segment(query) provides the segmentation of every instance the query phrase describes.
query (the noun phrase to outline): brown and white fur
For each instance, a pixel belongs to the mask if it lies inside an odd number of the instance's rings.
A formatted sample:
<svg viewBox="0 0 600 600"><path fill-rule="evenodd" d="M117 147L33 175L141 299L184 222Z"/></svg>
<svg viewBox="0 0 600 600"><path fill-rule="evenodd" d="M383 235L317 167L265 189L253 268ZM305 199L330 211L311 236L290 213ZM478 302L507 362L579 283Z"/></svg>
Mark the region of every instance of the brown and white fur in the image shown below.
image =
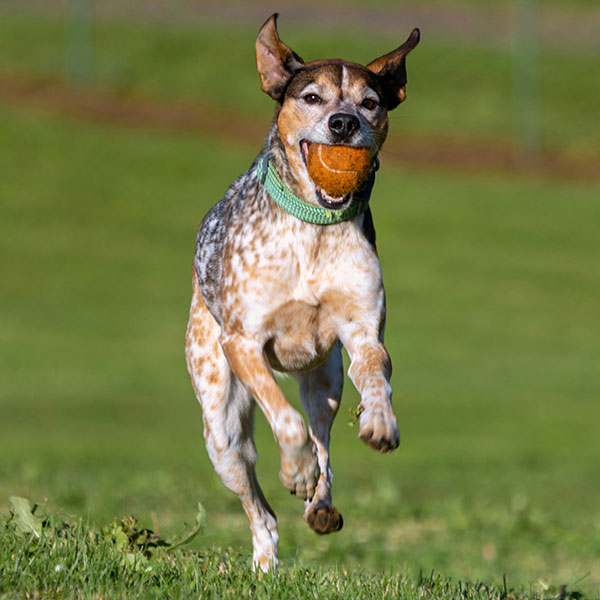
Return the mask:
<svg viewBox="0 0 600 600"><path fill-rule="evenodd" d="M285 212L271 198L257 177L257 160L266 154L288 188L307 202L338 210L347 206L353 197L331 198L312 183L305 162L306 142L369 148L374 162L387 135L388 112L406 98L405 57L420 40L416 28L403 46L365 66L340 60L321 60L306 64L278 38L275 14L263 25L256 42L257 64L263 90L278 102L275 117L265 147L247 172L240 176L203 220L198 232L193 281L193 294L186 340L187 365L203 414L205 442L211 462L225 485L239 497L250 521L253 546L253 567L267 570L277 565L278 532L275 514L262 493L254 471L257 455L253 439L253 412L256 401L265 415L281 450L281 484L306 502L304 516L310 527L320 534L341 529L342 517L332 505L329 454L330 429L340 403L343 381L341 346L347 349L351 362L348 374L361 396L359 408L359 438L379 452L391 451L399 445L399 433L391 402L391 362L383 343L385 316L385 299L370 210L344 222L327 226L308 224ZM286 400L274 378L274 371L290 373L299 383L301 401L309 421L308 429L301 415Z"/></svg>

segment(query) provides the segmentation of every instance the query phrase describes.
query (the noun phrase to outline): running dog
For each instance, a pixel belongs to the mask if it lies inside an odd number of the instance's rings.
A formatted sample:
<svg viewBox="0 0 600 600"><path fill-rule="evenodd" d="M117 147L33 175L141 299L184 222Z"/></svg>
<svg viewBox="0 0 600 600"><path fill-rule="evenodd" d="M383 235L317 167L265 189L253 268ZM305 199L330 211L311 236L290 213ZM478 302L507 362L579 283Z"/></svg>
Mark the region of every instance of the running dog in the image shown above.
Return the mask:
<svg viewBox="0 0 600 600"><path fill-rule="evenodd" d="M406 55L419 43L419 29L414 29L404 45L364 66L339 59L305 62L279 39L274 13L260 29L255 48L262 90L277 102L273 123L264 147L247 172L240 176L205 217L198 229L193 278L193 295L186 338L186 359L194 390L202 406L205 442L210 460L225 485L239 497L250 522L253 546L253 567L266 571L277 566L278 531L275 514L262 493L255 472L257 453L253 438L253 414L256 401L269 422L281 453L280 481L290 492L305 500L304 518L313 530L322 534L340 530L344 521L331 500L332 473L329 461L330 429L340 403L343 382L342 345L352 361L347 373L362 397L357 412L360 439L379 452L393 451L399 445L399 433L391 402L391 361L383 343L386 306L369 202L380 152L388 130L388 111L397 107L406 97ZM308 429L301 415L287 402L274 378L274 372L288 373L299 381L300 399L309 421ZM355 152L359 166L339 164Z"/></svg>

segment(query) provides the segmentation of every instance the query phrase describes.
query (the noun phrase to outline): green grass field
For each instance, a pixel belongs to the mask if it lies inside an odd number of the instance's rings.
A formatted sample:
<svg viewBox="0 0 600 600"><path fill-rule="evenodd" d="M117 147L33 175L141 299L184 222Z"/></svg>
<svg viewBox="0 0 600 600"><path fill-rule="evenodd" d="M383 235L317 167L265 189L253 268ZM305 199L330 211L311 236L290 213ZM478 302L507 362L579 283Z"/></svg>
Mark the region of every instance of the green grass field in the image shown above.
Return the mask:
<svg viewBox="0 0 600 600"><path fill-rule="evenodd" d="M383 166L373 207L389 300L387 343L395 365L393 382L403 441L398 453L380 457L360 443L346 413L358 401L350 383L334 430L333 459L336 504L345 516L345 529L333 537L317 538L299 518L303 507L278 484L278 452L262 418L258 421L259 471L266 491L280 517L283 563L308 566L317 564L409 573L437 570L456 578L500 582L505 572L511 584L572 584L591 593L600 581L598 422L599 371L597 238L598 186L389 170ZM218 141L110 129L4 108L1 119L2 271L0 366L3 452L0 502L6 514L9 495L25 496L103 526L117 516L135 514L146 527L152 526L152 513L162 532L171 533L193 518L197 501L204 503L209 519L198 548L241 547L247 559L250 551L246 520L236 500L215 477L202 447L200 413L188 381L182 352L195 228L206 210L249 161L254 149L226 146ZM295 389L286 384L288 395L296 401Z"/></svg>
<svg viewBox="0 0 600 600"><path fill-rule="evenodd" d="M236 146L219 139L108 127L2 104L0 108L0 451L0 597L228 597L577 598L576 592L600 599L600 353L599 184L390 166L384 153L372 204L388 299L387 345L394 363L394 400L403 439L398 452L379 457L359 441L348 414L359 400L349 381L333 435L334 502L345 518L342 532L318 538L301 519L302 505L278 483L279 451L262 415L257 416L258 472L266 494L279 517L282 569L275 580L250 575L250 534L239 501L217 480L203 448L201 417L185 368L183 345L191 287L191 262L196 228L205 212L252 160L259 147ZM194 519L200 501L208 514L205 528L184 553L154 552L149 563L136 563L101 530L114 519L134 514L141 524L172 540ZM176 77L178 53L154 64L156 81L141 76L133 88L141 93L202 99L213 83L195 86L193 76L208 77L201 67ZM7 520L10 496L22 496L45 506L37 512L50 515L42 543ZM270 109L251 70L238 81L240 99L268 125ZM574 147L582 149L599 134L585 111L575 118ZM391 126L418 127L411 119L426 121L416 90L411 106ZM0 70L26 73L29 58L2 53ZM425 45L421 60L414 53L415 90L430 83L418 82L418 68L428 71ZM288 379L281 382L291 402L298 404L295 386ZM149 44L156 30L126 43ZM32 66L44 55L31 43ZM502 123L489 121L489 128L501 137ZM0 20L1 31L22 25ZM8 37L7 47L18 48L18 36ZM452 133L451 125L439 125L436 132ZM219 36L205 33L209 47ZM140 49L140 66L149 54Z"/></svg>

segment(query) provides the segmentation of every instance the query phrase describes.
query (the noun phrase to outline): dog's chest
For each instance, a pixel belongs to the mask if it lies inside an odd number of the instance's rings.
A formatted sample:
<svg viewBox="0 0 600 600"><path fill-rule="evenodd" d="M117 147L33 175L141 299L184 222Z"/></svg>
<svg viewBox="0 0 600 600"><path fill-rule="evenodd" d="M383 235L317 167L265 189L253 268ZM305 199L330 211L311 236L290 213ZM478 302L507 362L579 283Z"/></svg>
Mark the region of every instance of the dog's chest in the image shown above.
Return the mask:
<svg viewBox="0 0 600 600"><path fill-rule="evenodd" d="M278 307L266 316L265 324L268 337L265 344L265 353L272 367L279 371L300 371L314 368L323 362L328 356L336 341L336 336L331 323L327 316L327 310L318 304L309 304L305 302L292 300Z"/></svg>
<svg viewBox="0 0 600 600"><path fill-rule="evenodd" d="M282 371L300 371L314 368L326 359L337 340L337 330L342 322L360 319L363 312L361 304L376 304L381 290L381 281L378 263L372 248L358 227L349 222L339 227L324 228L315 233L315 228L293 223L282 223L276 234L254 231L251 236L241 232L228 255L223 293L224 323L233 324L264 343L265 352L273 368Z"/></svg>

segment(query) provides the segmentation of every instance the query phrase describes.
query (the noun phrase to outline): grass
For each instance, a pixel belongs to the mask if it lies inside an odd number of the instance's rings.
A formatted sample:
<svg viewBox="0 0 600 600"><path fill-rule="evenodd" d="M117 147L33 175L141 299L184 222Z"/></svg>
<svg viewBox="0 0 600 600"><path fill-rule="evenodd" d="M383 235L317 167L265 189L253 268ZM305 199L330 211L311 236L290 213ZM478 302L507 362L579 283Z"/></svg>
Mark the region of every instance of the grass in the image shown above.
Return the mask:
<svg viewBox="0 0 600 600"><path fill-rule="evenodd" d="M108 22L99 20L95 29L95 83L98 87L133 94L157 96L174 100L199 101L209 106L240 111L252 117L265 118L272 113L272 101L259 92L253 48L258 23L246 26L216 20L187 25L159 23ZM430 37L425 25L422 42L408 60L409 101L392 115L392 131L395 136L403 132L424 137L510 143L513 126L512 81L512 58L509 40L502 46L472 41L450 42ZM563 47L559 49L542 49L541 123L544 147L560 154L596 156L600 137L597 98L600 94L599 78L589 77L596 65L596 54ZM0 56L0 73L40 75L61 78L64 70L64 23L60 20L7 13L0 20L1 51ZM338 55L364 64L390 50L406 38L409 28L394 35L384 31L380 36L366 36L362 31L329 31L325 37L322 32L295 28L293 19L282 17L280 24L282 38L307 60Z"/></svg>
<svg viewBox="0 0 600 600"><path fill-rule="evenodd" d="M25 499L13 498L13 512L1 523L3 530L3 543L0 549L0 598L18 597L24 593L31 597L31 590L35 590L33 597L106 598L124 597L165 598L274 598L383 598L424 599L471 598L475 600L528 599L566 600L582 598L581 593L569 590L564 586L536 591L509 587L505 578L500 586L478 582L453 581L434 572L413 578L396 573L372 575L359 570L351 571L337 567L318 567L308 570L302 566L283 567L274 574L252 573L247 560L233 551L180 551L148 529L141 529L133 518L117 520L100 529L94 529L81 520L71 521L52 515L38 516Z"/></svg>
<svg viewBox="0 0 600 600"><path fill-rule="evenodd" d="M501 597L504 578L525 597L559 597L561 584L597 598L600 586L599 453L600 337L598 311L598 185L390 169L384 157L373 204L389 308L386 341L394 362L394 399L403 437L399 452L380 457L358 441L348 413L358 400L350 383L333 434L334 501L344 516L345 528L335 536L316 537L301 519L302 505L277 482L279 454L262 416L258 417L259 478L280 519L282 569L276 584L283 598L324 586L328 594L353 597L389 583L389 597L457 597L459 581L486 582L480 597ZM89 583L82 595L153 594L262 595L269 588L248 573L250 546L246 519L238 503L214 475L203 448L201 420L185 370L182 347L190 292L191 261L196 225L233 178L248 166L256 150L189 136L112 129L6 107L0 112L0 221L4 226L0 242L0 384L2 459L0 466L0 513L9 514L8 497L15 495L46 502L51 520L63 510L77 524L64 552L77 566L67 575L52 575L60 547L4 531L0 565L6 598L29 593L65 595L87 576ZM115 518L135 513L142 526L154 528L169 539L193 518L198 500L207 508L208 524L189 552L159 559L160 576L100 567L109 550L104 542L83 543ZM294 385L283 382L288 397L297 404ZM438 579L418 575L441 572Z"/></svg>

